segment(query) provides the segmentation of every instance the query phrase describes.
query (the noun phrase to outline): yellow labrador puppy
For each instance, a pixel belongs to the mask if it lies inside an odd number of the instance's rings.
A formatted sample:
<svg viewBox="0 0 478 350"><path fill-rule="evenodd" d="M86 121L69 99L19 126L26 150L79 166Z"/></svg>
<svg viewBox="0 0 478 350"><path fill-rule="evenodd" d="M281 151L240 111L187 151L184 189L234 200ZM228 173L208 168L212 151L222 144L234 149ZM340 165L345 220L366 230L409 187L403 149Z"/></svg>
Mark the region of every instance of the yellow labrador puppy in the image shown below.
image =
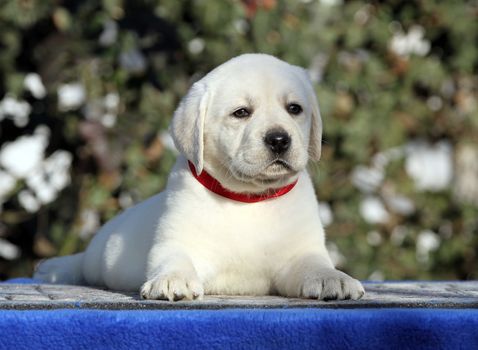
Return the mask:
<svg viewBox="0 0 478 350"><path fill-rule="evenodd" d="M325 239L313 186L306 169L309 158L316 161L320 158L322 125L315 94L304 70L266 54L245 54L230 60L218 67L194 84L175 112L171 127L172 136L181 155L177 160L164 191L127 210L104 225L96 235L85 252L70 256L50 259L40 265L33 277L48 282L104 286L114 290L139 291L144 299L198 299L205 294L254 295L278 294L284 296L325 299L359 299L365 292L360 282L334 268L325 246Z"/></svg>

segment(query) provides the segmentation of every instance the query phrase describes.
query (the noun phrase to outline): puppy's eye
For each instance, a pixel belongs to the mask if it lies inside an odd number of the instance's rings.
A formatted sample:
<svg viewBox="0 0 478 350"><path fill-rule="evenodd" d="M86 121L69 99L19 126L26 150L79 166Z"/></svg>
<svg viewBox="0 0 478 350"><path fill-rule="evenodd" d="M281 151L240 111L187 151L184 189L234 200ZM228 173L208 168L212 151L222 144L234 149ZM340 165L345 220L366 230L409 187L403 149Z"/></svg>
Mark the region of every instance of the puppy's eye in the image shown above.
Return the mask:
<svg viewBox="0 0 478 350"><path fill-rule="evenodd" d="M294 103L290 103L292 104L287 105L287 109L288 113L289 113L293 115L297 115L301 113L303 109L302 108L300 105Z"/></svg>
<svg viewBox="0 0 478 350"><path fill-rule="evenodd" d="M237 118L245 118L250 116L251 114L250 110L249 110L245 108L241 108L233 112L233 116Z"/></svg>

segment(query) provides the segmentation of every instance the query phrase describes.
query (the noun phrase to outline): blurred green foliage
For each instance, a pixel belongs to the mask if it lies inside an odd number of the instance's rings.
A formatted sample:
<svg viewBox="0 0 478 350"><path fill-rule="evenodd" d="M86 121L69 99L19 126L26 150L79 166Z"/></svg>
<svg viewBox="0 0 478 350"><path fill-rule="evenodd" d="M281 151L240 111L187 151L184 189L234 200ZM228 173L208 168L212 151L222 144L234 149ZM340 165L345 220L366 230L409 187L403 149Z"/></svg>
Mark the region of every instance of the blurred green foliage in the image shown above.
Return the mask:
<svg viewBox="0 0 478 350"><path fill-rule="evenodd" d="M12 0L0 2L0 98L30 105L26 123L3 103L0 152L23 137L34 135L39 125L51 130L42 156L46 159L59 149L73 155L68 173L71 178L53 200L42 200L29 184L29 175L15 177L13 186L8 167L0 163L0 204L0 278L30 275L35 261L51 255L70 254L84 248L97 227L126 207L162 190L175 157L164 134L177 103L193 82L229 58L248 52L265 52L308 69L316 87L325 128L322 160L311 168L323 214L331 210L327 229L331 252L342 269L361 279L478 279L478 6L476 1L310 1L251 0L243 1L110 0L57 1ZM25 82L32 72L39 76L46 93ZM27 209L25 193L33 195L33 208ZM69 103L62 89L72 85ZM438 181L442 184L420 186L420 181ZM452 165L452 176L445 170ZM419 153L425 158L412 158Z"/></svg>

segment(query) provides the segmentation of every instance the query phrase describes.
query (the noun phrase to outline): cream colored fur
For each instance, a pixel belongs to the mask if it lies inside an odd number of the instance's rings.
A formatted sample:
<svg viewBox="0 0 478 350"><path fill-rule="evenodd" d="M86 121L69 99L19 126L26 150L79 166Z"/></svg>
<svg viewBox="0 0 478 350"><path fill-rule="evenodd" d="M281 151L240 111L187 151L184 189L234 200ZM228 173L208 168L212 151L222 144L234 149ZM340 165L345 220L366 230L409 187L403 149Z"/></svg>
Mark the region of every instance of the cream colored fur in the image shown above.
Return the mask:
<svg viewBox="0 0 478 350"><path fill-rule="evenodd" d="M325 239L313 186L306 169L309 158L317 161L320 156L322 125L315 94L304 70L264 54L246 54L226 62L195 83L176 111L172 123L171 132L176 145L181 153L171 173L165 190L117 216L100 229L85 252L69 257L49 259L40 265L34 277L49 282L93 285L128 291L140 291L143 299L200 299L205 294L231 294L254 295L277 294L286 296L327 299L358 299L365 293L360 282L335 269L325 247ZM194 163L198 173L205 169L225 187L234 192L259 193L298 181L296 186L284 196L256 203L241 203L216 195L201 185L192 175L187 165L187 159ZM279 158L285 166L276 163L277 157L265 145L264 136L272 130L283 130L291 137L290 148ZM232 114L239 108L246 108L252 112L248 118L237 118ZM286 108L291 103L299 104L303 110L299 115L291 115Z"/></svg>

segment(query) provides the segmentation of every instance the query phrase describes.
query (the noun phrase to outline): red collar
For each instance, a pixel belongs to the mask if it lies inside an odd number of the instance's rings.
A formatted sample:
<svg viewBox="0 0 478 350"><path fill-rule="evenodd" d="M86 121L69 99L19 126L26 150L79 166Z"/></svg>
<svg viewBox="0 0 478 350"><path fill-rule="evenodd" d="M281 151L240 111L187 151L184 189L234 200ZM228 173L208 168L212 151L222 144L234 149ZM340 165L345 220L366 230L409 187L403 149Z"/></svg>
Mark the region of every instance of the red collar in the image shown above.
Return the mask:
<svg viewBox="0 0 478 350"><path fill-rule="evenodd" d="M195 168L192 163L188 161L191 172L194 177L205 187L209 190L219 195L229 199L241 202L248 203L253 203L275 198L279 197L287 193L293 189L296 184L298 180L286 186L276 189L270 190L266 192L261 194L257 194L237 193L230 191L222 186L219 182L208 173L204 170L197 176Z"/></svg>

